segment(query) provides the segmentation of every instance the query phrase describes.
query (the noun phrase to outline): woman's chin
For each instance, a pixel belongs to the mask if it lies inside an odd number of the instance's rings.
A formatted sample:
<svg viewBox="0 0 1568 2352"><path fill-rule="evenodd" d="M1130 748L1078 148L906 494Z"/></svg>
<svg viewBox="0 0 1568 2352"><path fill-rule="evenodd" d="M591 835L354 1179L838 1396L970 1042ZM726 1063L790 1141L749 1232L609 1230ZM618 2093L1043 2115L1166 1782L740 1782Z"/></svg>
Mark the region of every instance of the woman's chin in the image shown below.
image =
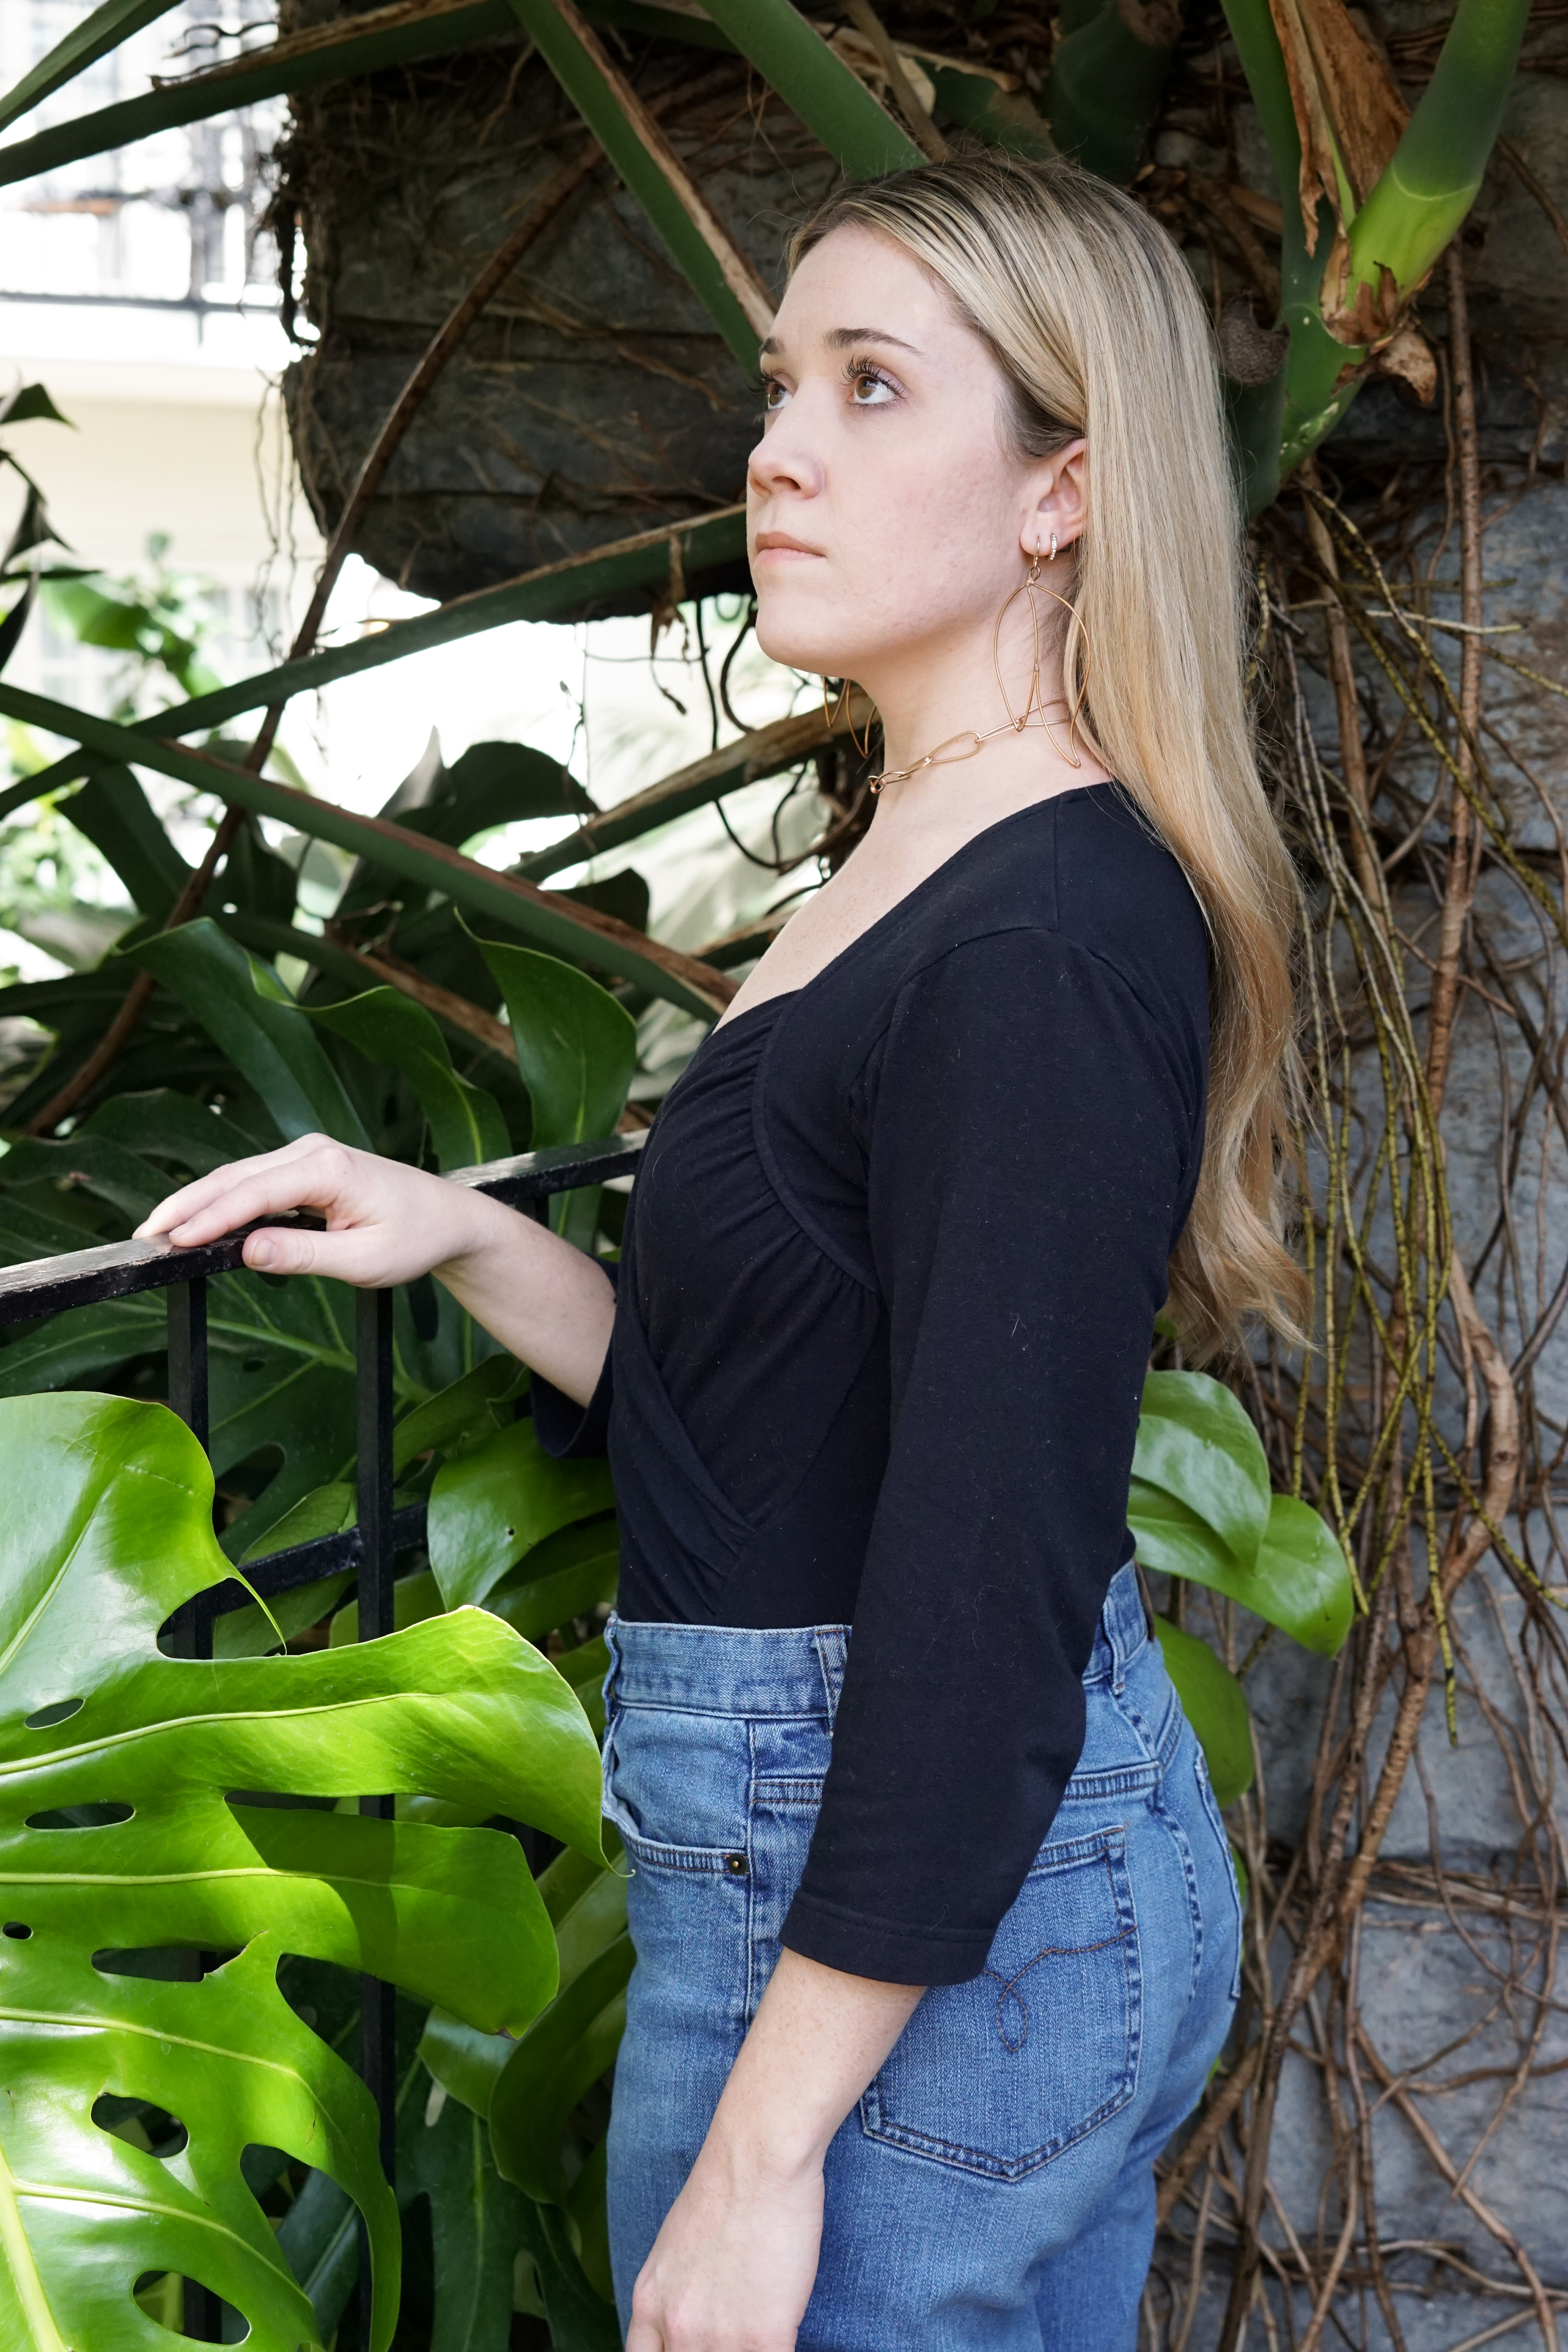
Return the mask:
<svg viewBox="0 0 1568 2352"><path fill-rule="evenodd" d="M846 659L845 634L824 625L822 615L788 610L789 599L769 597L765 592L759 597L756 630L757 643L768 658L782 667L834 677L842 675L841 666Z"/></svg>

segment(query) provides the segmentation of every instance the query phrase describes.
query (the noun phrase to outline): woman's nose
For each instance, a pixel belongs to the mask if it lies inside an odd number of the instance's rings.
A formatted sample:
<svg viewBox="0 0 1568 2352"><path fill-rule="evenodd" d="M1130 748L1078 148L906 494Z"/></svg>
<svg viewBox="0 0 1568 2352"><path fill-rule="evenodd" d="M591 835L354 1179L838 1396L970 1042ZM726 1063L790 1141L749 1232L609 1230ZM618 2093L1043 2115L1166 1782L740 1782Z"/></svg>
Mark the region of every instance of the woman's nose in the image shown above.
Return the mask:
<svg viewBox="0 0 1568 2352"><path fill-rule="evenodd" d="M824 484L822 468L792 404L780 413L752 451L748 463L748 481L754 492L764 496L785 490L807 497L818 494Z"/></svg>

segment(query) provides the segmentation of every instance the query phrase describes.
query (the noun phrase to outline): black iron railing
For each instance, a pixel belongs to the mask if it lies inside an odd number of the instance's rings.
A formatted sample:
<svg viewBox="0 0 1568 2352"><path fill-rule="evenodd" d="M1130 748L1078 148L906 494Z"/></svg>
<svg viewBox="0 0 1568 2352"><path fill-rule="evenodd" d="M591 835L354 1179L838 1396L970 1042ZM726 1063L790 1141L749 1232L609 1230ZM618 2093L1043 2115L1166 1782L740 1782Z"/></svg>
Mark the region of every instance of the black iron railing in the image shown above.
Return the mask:
<svg viewBox="0 0 1568 2352"><path fill-rule="evenodd" d="M186 1605L174 1624L174 1647L183 1657L211 1657L214 1619L260 1595L267 1600L332 1573L351 1570L357 1576L358 1638L367 1641L392 1632L394 1563L398 1555L423 1543L426 1514L423 1502L393 1510L392 1290L361 1290L356 1297L358 1518L356 1526L246 1563L248 1587L231 1580ZM243 1244L254 1223L200 1248L180 1250L162 1241L127 1241L0 1269L0 1326L161 1287L168 1294L169 1402L206 1450L208 1444L207 1284L243 1265ZM643 1138L638 1134L542 1150L457 1171L448 1179L542 1218L549 1197L632 1173ZM393 1988L368 1976L361 1979L361 2072L378 2105L382 2162L390 2181L395 2174L395 1997ZM200 2342L220 2341L217 2303L205 2288L188 2282L183 2332ZM391 1819L394 1799L371 1793L360 1799L362 1813ZM362 2267L361 2297L368 2297L368 2263Z"/></svg>

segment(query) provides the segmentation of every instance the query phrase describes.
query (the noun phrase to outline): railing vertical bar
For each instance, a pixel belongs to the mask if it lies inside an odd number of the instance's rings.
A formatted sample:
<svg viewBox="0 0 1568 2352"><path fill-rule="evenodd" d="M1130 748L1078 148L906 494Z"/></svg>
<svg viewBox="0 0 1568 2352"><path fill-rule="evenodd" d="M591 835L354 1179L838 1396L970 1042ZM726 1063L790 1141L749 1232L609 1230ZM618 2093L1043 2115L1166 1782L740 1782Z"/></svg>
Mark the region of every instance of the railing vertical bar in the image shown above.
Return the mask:
<svg viewBox="0 0 1568 2352"><path fill-rule="evenodd" d="M382 1637L393 1631L392 1291L364 1289L357 1294L356 1349L359 1531L361 1538L358 1597L359 1636L362 1641ZM361 2060L362 2076L379 2105L381 2160L389 2180L396 2182L396 2107L395 1995L393 1988L367 1974L361 1975ZM361 2345L371 2343L371 2284L369 2246L361 2225L360 2300ZM361 1814L392 1820L395 1802L390 1793L361 1796Z"/></svg>
<svg viewBox="0 0 1568 2352"><path fill-rule="evenodd" d="M205 1451L209 1437L206 1278L198 1276L169 1286L166 1294L168 1344L168 1388L171 1408L183 1419ZM210 1659L213 1654L213 1614L208 1596L198 1596L181 1611L172 1632L174 1654L188 1659ZM183 2322L185 2336L202 2344L222 2341L220 2298L200 2282L187 2278L183 2284ZM200 1981L204 1973L203 1954L194 1951L179 1955L185 1973L191 1981Z"/></svg>
<svg viewBox="0 0 1568 2352"><path fill-rule="evenodd" d="M199 1277L170 1285L166 1293L168 1347L169 1403L206 1451L209 1436L207 1309L206 1279ZM175 1654L188 1658L209 1658L213 1654L213 1612L208 1596L198 1596L181 1611L172 1633Z"/></svg>
<svg viewBox="0 0 1568 2352"><path fill-rule="evenodd" d="M172 1409L184 1421L205 1451L209 1443L207 1287L204 1276L171 1284L167 1289L169 1400Z"/></svg>

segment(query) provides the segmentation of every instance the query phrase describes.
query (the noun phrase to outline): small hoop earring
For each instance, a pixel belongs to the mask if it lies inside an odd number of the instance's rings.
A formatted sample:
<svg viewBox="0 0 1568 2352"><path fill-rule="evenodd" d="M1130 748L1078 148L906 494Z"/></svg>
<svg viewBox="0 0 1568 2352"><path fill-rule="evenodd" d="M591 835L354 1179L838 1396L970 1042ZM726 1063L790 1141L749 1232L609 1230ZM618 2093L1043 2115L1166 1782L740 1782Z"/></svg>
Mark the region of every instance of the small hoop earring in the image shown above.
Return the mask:
<svg viewBox="0 0 1568 2352"><path fill-rule="evenodd" d="M1014 732L1023 732L1032 710L1038 708L1041 725L1059 755L1076 769L1083 763L1076 750L1076 730L1087 694L1092 655L1087 634L1076 607L1067 599L1043 585L1040 578L1041 557L1037 544L1024 582L1009 596L998 614L993 631L993 667L1009 720ZM1085 658L1082 675L1071 709L1067 749L1064 753L1045 712L1046 707L1040 696L1040 639L1037 593L1048 595L1070 615L1063 654L1071 646L1074 626L1083 635ZM1021 717L1013 710L1003 678L999 657L999 635L1004 617L1019 595L1029 593L1033 656L1030 688ZM1051 562L1055 559L1056 539L1052 533Z"/></svg>
<svg viewBox="0 0 1568 2352"><path fill-rule="evenodd" d="M1058 541L1057 535L1053 530L1051 535L1050 551L1048 561L1053 563L1056 559L1058 551Z"/></svg>

